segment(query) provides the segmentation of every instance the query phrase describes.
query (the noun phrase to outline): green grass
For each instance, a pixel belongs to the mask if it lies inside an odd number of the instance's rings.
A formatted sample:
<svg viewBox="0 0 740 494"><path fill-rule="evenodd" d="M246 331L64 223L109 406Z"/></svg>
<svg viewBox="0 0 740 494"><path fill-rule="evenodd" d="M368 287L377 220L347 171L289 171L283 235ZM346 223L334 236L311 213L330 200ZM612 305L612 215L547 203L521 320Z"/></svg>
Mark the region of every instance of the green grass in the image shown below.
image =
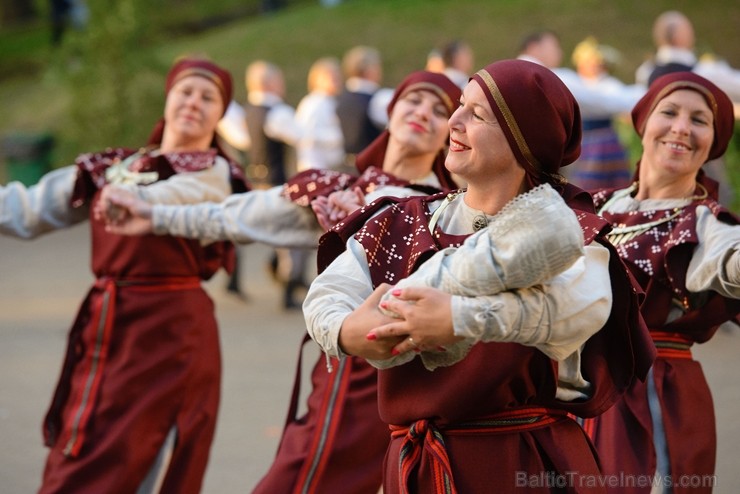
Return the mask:
<svg viewBox="0 0 740 494"><path fill-rule="evenodd" d="M695 25L699 52L714 51L735 67L740 67L740 4L735 0L704 2L684 0L431 0L348 0L336 7L324 10L317 1L287 2L289 6L272 15L236 17L258 3L233 0L206 2L175 0L88 0L94 21L87 32L70 32L63 48L53 53L46 44L48 37L44 23L24 29L3 30L0 36L0 102L4 117L0 120L0 135L16 132L51 132L57 139L55 163L67 163L79 152L109 145L139 145L147 136L151 125L161 112L164 74L174 57L187 52L206 53L233 72L236 99L244 100L243 76L246 65L257 58L270 59L285 69L289 103L296 104L305 91L307 70L314 59L327 55L339 56L355 43L377 46L384 55L385 85L394 86L408 72L422 67L429 49L453 38L464 38L474 47L477 66L515 55L521 36L537 28L552 28L560 34L566 54L588 34L620 50L624 60L614 73L627 83L633 81L635 68L652 52L651 25L657 14L668 9L679 9L691 17ZM736 138L727 159L735 185L740 189L740 138ZM222 12L237 19L209 30L204 19L223 20Z"/></svg>

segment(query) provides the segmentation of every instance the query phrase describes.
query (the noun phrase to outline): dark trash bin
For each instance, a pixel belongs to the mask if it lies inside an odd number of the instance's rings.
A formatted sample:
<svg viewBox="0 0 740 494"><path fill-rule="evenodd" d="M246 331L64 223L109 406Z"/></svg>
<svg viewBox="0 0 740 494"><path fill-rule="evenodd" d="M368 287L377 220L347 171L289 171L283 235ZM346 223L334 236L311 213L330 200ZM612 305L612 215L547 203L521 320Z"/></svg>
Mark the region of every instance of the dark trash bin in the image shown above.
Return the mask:
<svg viewBox="0 0 740 494"><path fill-rule="evenodd" d="M0 154L5 159L7 181L18 181L26 185L34 185L46 173L52 169L52 153L54 145L53 135L45 134L19 134L5 135L0 142Z"/></svg>

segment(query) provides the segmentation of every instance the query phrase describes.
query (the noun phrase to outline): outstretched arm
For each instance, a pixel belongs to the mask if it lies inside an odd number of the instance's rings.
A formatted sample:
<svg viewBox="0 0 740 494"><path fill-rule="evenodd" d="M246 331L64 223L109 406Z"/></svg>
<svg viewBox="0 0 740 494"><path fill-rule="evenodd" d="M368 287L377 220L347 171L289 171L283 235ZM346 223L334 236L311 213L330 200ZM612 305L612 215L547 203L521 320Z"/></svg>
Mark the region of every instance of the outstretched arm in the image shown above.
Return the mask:
<svg viewBox="0 0 740 494"><path fill-rule="evenodd" d="M83 221L88 218L88 207L72 208L71 203L71 198L77 176L77 167L70 166L55 170L44 175L36 185L28 187L19 182L11 182L4 186L0 186L0 233L21 238L30 239L53 230L70 226Z"/></svg>
<svg viewBox="0 0 740 494"><path fill-rule="evenodd" d="M253 242L259 242L278 247L312 248L316 246L322 231L310 209L295 204L282 196L282 187L278 186L270 189L230 195L220 203L207 202L190 205L174 205L150 204L130 194L110 193L109 200L128 211L121 221L112 223L108 227L112 233L131 234L155 233L161 235L165 234L189 238L197 238L210 241L227 240L243 244Z"/></svg>

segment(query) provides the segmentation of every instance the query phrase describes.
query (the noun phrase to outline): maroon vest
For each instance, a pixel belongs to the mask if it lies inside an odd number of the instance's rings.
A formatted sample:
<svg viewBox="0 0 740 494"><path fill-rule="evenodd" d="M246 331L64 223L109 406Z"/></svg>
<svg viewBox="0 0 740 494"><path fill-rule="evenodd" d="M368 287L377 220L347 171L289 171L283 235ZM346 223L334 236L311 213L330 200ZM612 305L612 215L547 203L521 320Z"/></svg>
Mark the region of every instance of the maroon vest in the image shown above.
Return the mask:
<svg viewBox="0 0 740 494"><path fill-rule="evenodd" d="M690 337L693 341L704 342L711 338L720 324L737 316L740 311L740 301L723 297L715 292L691 293L686 289L686 272L694 251L699 242L696 230L697 217L696 210L699 206L707 206L714 216L724 223L737 224L739 219L712 199L698 200L682 208L619 213L603 212L603 217L616 227L638 226L664 218L672 219L656 225L616 247L618 252L646 294L643 304L643 317L651 330L681 333ZM684 315L669 323L665 322L670 309L679 305L684 311ZM600 207L612 196L609 190L594 195L595 204Z"/></svg>

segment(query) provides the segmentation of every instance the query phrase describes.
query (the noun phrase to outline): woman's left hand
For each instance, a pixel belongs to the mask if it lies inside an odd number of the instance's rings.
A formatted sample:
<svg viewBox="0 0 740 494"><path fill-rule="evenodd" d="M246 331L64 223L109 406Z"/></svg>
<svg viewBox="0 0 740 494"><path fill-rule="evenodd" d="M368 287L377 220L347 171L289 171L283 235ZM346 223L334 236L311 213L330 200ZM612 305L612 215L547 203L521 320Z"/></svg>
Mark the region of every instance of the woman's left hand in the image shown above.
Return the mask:
<svg viewBox="0 0 740 494"><path fill-rule="evenodd" d="M454 344L464 338L454 335L451 306L451 295L438 289L426 287L396 289L392 291L393 298L382 302L382 307L400 315L402 319L374 328L368 334L368 339L375 339L396 338L400 336L408 336L394 347L394 354L399 354L411 351L444 351L445 347Z"/></svg>

